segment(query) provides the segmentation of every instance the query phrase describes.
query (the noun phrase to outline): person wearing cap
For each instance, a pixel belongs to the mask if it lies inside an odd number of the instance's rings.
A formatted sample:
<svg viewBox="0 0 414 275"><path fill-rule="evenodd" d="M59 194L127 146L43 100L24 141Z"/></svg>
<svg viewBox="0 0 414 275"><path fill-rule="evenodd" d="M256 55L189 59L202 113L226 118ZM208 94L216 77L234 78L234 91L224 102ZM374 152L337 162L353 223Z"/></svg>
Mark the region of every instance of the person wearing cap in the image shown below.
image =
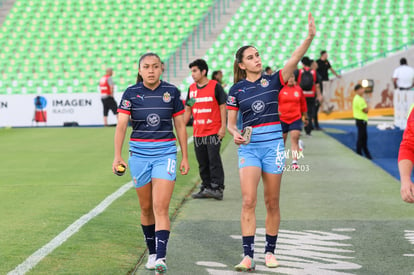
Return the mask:
<svg viewBox="0 0 414 275"><path fill-rule="evenodd" d="M361 156L363 150L365 155L368 159L372 159L371 155L368 149L367 142L368 138L367 133L368 111L369 109L367 103L363 97L365 90L360 84L357 84L354 89L356 94L353 99L353 116L356 122L357 130L357 135L356 152Z"/></svg>

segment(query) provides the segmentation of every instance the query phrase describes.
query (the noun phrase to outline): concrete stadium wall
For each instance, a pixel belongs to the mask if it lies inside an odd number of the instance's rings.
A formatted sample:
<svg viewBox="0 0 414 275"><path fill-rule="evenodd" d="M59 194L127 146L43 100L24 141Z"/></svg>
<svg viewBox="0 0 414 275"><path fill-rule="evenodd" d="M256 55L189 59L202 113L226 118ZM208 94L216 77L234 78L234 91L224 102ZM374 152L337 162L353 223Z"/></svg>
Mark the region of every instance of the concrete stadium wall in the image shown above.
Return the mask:
<svg viewBox="0 0 414 275"><path fill-rule="evenodd" d="M330 108L334 111L328 115L323 113L319 114L321 119L331 119L352 117L352 100L354 96L353 87L363 79L372 79L374 83L373 93L365 95L369 106L371 115L394 115L394 89L392 81L393 72L399 65L399 60L403 57L407 58L408 65L414 66L414 46L407 49L390 55L385 58L369 63L362 67L344 73L340 79L335 79L324 83L324 102L322 110L327 110Z"/></svg>

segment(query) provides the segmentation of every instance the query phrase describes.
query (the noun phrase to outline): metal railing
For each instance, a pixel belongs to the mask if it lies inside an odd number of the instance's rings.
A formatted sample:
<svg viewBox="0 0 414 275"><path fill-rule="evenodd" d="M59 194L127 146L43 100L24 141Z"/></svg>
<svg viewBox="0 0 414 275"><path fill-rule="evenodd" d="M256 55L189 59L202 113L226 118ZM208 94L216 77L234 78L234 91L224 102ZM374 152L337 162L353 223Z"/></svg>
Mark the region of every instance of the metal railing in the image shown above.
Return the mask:
<svg viewBox="0 0 414 275"><path fill-rule="evenodd" d="M222 15L226 12L226 8L229 8L230 2L235 0L216 0L214 3L204 15L192 32L187 35L182 41L178 49L173 53L164 61L165 65L165 71L164 76L167 81L172 77L177 77L177 71L182 69L188 65L189 61L190 52L194 57L196 49L200 49L202 41L206 41L206 36L211 34L216 25L221 19Z"/></svg>

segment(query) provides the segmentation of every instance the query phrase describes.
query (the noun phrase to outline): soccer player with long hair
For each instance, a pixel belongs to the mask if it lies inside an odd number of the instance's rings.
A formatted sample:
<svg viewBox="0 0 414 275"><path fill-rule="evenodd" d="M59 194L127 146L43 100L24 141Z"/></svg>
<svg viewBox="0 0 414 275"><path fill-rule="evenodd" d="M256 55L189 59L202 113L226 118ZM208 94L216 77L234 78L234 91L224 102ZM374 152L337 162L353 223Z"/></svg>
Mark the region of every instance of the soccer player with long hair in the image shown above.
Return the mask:
<svg viewBox="0 0 414 275"><path fill-rule="evenodd" d="M176 139L172 129L174 124L181 150L182 158L179 168L181 174L186 175L189 170L186 127L184 121L184 107L180 97L180 92L176 87L160 79L162 72L162 64L158 55L154 53L145 53L139 60L139 81L134 85L127 88L123 95L118 109L119 117L114 139L115 153L113 164L113 172L117 171L119 165L127 166L121 155L124 140L129 120L131 119L133 129L131 135L129 145L129 168L139 201L141 212L141 223L149 253L148 261L146 265L146 269L155 269L157 274L166 273L167 267L165 262L167 247L170 231L169 206L173 191L176 178L176 156L177 152Z"/></svg>
<svg viewBox="0 0 414 275"><path fill-rule="evenodd" d="M315 35L316 31L313 17L309 12L308 19L308 36L293 53L283 69L269 76L262 74L262 61L257 49L252 46L243 46L236 52L234 66L234 84L230 90L227 102L228 114L228 130L233 135L234 141L239 147L238 151L239 159L239 171L242 196L241 225L244 259L234 268L238 271L251 271L255 269L254 257L254 237L256 229L256 221L255 210L257 198L257 189L260 179L263 178L265 204L267 212L265 224L266 232L265 263L267 267L277 267L278 263L274 255L280 222L279 200L281 179L284 166L284 146L282 132L278 112L278 94L296 68L298 63L307 51ZM237 111L242 112L244 132L251 132L250 139L244 138L237 128Z"/></svg>

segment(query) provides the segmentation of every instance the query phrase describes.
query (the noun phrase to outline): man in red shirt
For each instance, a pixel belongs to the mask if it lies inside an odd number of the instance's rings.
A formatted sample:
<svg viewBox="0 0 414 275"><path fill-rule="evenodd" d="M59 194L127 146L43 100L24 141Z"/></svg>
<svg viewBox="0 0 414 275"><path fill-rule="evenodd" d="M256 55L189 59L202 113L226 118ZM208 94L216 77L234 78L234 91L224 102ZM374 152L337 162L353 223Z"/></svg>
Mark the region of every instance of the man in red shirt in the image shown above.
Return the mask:
<svg viewBox="0 0 414 275"><path fill-rule="evenodd" d="M214 198L218 200L223 199L224 181L224 172L221 159L220 152L221 141L225 135L226 131L226 101L227 97L221 85L216 81L207 79L208 65L203 59L198 59L189 64L194 82L190 87L187 96L184 119L187 124L192 114L193 118L193 131L195 151L199 167L199 171L202 182L201 187L199 192L192 195L193 198Z"/></svg>
<svg viewBox="0 0 414 275"><path fill-rule="evenodd" d="M302 90L299 85L296 85L295 76L292 74L288 80L287 85L283 87L279 94L279 113L285 144L288 134L290 131L291 145L292 169L298 169L297 159L298 159L300 150L299 149L299 143L300 133L303 127L302 118L303 117L305 121L306 126L308 122L307 111L307 106L305 97Z"/></svg>
<svg viewBox="0 0 414 275"><path fill-rule="evenodd" d="M113 72L112 68L108 68L107 70L106 68L106 74L100 79L99 86L101 94L101 99L103 104L104 126L108 126L108 115L110 109L114 115L117 115L117 104L113 96L114 90L114 83L112 79L112 76Z"/></svg>
<svg viewBox="0 0 414 275"><path fill-rule="evenodd" d="M414 110L411 110L410 114L407 121L407 125L403 135L403 138L400 147L398 159L398 163L400 175L401 183L401 189L400 191L402 199L406 202L410 203L414 203L414 184L412 181L411 177L413 169L414 159Z"/></svg>

